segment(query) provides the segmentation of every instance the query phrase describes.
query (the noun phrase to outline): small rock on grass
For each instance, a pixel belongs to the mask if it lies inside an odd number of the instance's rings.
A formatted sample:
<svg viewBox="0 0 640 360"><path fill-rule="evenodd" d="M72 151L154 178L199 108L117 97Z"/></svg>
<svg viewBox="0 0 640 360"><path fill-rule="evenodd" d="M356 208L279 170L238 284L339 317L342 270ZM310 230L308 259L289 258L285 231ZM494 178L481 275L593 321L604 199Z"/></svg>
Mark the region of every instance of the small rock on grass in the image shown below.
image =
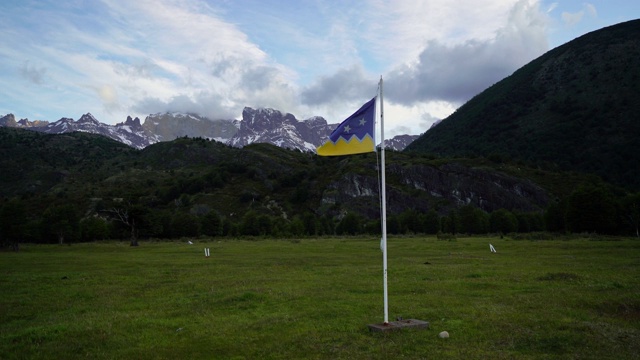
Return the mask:
<svg viewBox="0 0 640 360"><path fill-rule="evenodd" d="M443 331L439 333L439 337L444 339L449 338L449 333L447 331Z"/></svg>

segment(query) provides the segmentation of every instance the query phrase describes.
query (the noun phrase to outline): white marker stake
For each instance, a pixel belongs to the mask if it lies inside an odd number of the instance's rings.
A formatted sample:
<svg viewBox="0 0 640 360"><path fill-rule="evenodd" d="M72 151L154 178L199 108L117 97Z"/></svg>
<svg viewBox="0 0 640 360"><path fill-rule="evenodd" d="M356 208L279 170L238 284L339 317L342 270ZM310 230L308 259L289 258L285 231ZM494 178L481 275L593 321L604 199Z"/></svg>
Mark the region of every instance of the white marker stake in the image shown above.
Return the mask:
<svg viewBox="0 0 640 360"><path fill-rule="evenodd" d="M496 249L494 248L492 244L488 244L490 245L490 251L493 253L497 253Z"/></svg>

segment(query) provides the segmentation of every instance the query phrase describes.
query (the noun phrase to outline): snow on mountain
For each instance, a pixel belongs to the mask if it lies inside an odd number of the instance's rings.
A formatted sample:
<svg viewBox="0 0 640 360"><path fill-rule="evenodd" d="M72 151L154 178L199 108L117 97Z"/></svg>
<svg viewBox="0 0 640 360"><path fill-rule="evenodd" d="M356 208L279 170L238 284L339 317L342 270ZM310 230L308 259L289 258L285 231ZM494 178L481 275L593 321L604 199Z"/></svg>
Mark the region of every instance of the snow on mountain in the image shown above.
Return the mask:
<svg viewBox="0 0 640 360"><path fill-rule="evenodd" d="M315 117L314 121L300 121L296 119L294 115L288 113L284 114L280 111L268 108L254 109L249 107L245 107L242 116L242 121L240 121L238 131L227 143L232 146L241 147L257 142L262 143L270 143L284 148L297 149L303 151L315 151L315 148L321 144L319 140L323 137L317 130L321 131L326 130L320 126L309 126L319 122L320 123L326 125L326 120L319 117Z"/></svg>
<svg viewBox="0 0 640 360"><path fill-rule="evenodd" d="M385 149L391 149L397 151L401 151L405 148L412 142L417 139L421 135L398 135L390 139L385 139Z"/></svg>
<svg viewBox="0 0 640 360"><path fill-rule="evenodd" d="M15 126L18 127L24 127L30 130L51 134L67 133L77 131L102 135L123 143L135 148L140 149L158 141L157 137L152 134L147 134L142 127L138 118L134 119L128 117L125 122L114 125L100 123L92 114L88 113L83 115L76 122L71 118L61 118L60 120L40 126Z"/></svg>
<svg viewBox="0 0 640 360"><path fill-rule="evenodd" d="M84 114L76 121L70 118L62 118L55 122L49 123L40 121L30 122L25 119L16 122L13 113L0 118L0 126L21 127L46 133L64 133L78 131L99 134L139 149L161 141L170 141L180 137L200 137L225 143L235 147L242 147L254 143L269 143L284 148L295 149L306 152L312 152L327 140L329 135L338 124L328 124L324 117L314 116L304 120L298 120L291 114L268 108L255 109L246 106L243 111L241 120L212 120L196 114L184 113L158 113L147 116L142 124L139 118L134 119L129 116L124 122L111 125L101 123L90 113ZM402 135L386 141L386 147L400 151L418 136Z"/></svg>

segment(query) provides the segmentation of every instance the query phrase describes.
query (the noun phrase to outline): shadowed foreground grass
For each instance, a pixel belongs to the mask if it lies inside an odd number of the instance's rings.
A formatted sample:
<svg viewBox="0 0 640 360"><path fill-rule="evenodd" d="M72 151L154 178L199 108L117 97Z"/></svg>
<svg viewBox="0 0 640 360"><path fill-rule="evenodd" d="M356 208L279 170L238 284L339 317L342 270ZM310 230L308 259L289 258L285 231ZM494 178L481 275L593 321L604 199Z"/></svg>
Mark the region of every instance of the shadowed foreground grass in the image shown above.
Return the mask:
<svg viewBox="0 0 640 360"><path fill-rule="evenodd" d="M593 241L586 239L539 241L519 241L491 238L464 238L453 241L438 241L434 238L389 238L389 312L392 321L398 316L429 321L431 326L428 330L406 330L390 333L370 333L366 325L383 321L382 260L378 239L330 239L291 241L196 241L194 245L175 242L144 242L136 249L125 243L93 243L68 246L46 245L24 245L19 253L0 253L0 359L212 359L303 358L318 359L455 358L476 359L547 358L614 359L637 358L640 353L640 240ZM437 334L444 329L450 333L450 339L440 339ZM211 248L211 258L204 258L204 247ZM489 242L497 248L498 254L489 253Z"/></svg>

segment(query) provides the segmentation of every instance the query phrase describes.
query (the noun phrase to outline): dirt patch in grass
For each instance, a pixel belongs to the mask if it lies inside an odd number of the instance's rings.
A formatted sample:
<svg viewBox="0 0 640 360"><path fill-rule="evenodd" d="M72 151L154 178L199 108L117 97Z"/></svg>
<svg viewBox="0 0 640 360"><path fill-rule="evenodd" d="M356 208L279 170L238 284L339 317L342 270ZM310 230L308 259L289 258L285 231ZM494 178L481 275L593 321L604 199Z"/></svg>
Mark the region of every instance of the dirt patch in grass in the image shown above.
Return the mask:
<svg viewBox="0 0 640 360"><path fill-rule="evenodd" d="M627 320L640 321L640 301L634 300L630 301L613 302L609 301L605 302L597 306L598 311L602 314L613 317L621 318Z"/></svg>
<svg viewBox="0 0 640 360"><path fill-rule="evenodd" d="M557 273L547 273L546 275L538 277L537 280L542 281L567 281L569 282L578 281L582 278L579 275L571 273L559 272Z"/></svg>

